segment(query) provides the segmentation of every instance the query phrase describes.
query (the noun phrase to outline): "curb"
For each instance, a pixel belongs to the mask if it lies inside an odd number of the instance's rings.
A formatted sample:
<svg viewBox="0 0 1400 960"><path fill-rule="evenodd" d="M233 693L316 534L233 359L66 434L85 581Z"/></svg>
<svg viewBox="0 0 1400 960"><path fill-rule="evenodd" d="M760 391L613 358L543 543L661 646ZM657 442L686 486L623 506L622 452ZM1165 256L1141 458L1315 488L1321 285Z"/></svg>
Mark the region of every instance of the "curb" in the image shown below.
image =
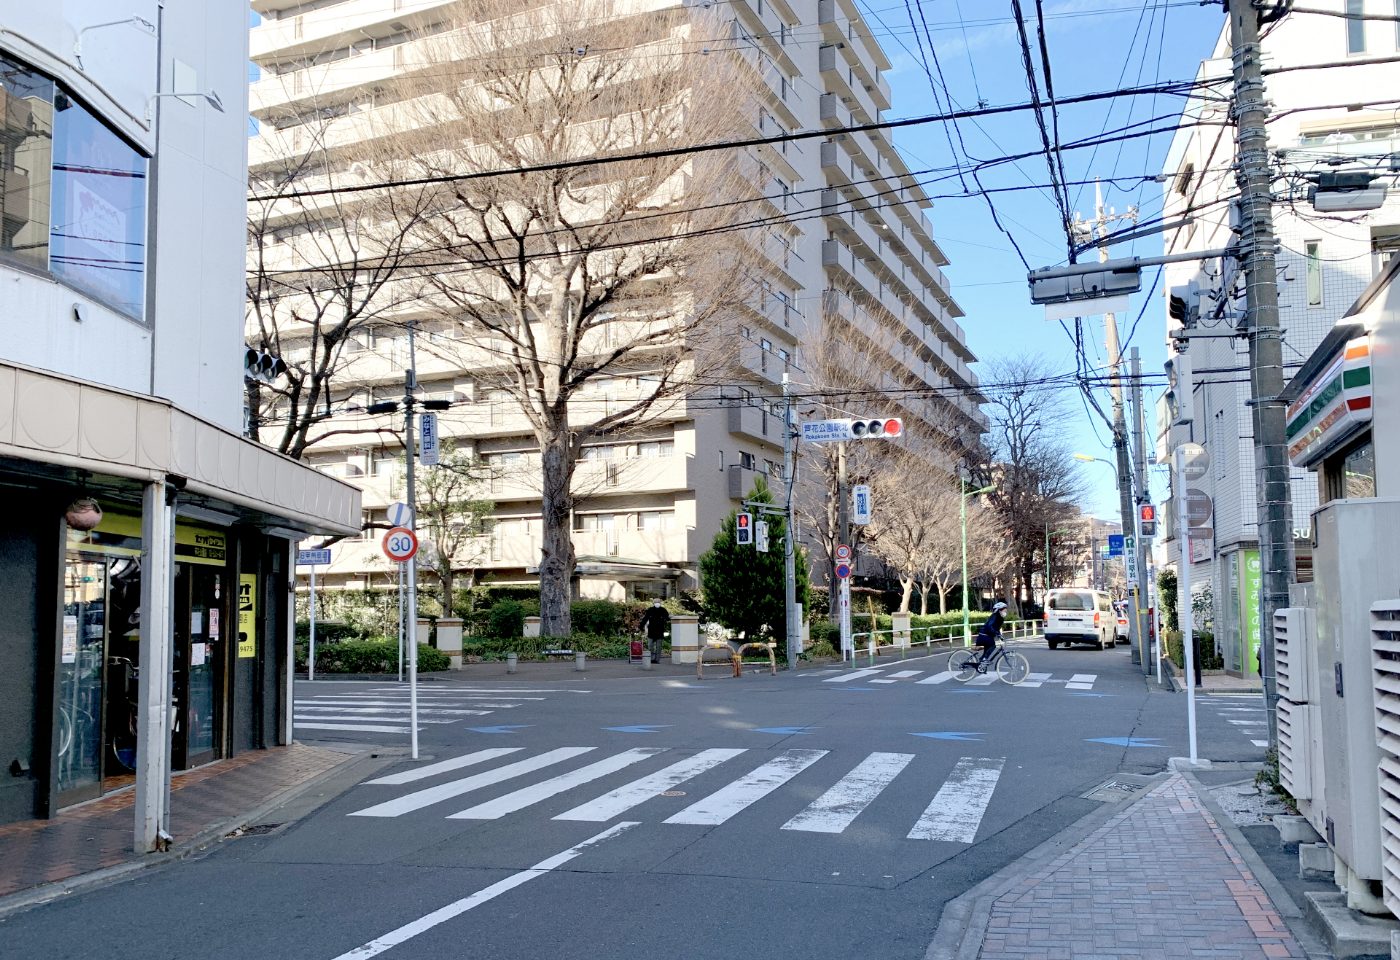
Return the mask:
<svg viewBox="0 0 1400 960"><path fill-rule="evenodd" d="M397 761L398 757L386 755L382 749L373 753L367 750L348 754L346 760L305 781L288 787L249 810L207 827L162 855L146 855L134 860L19 891L0 899L0 921L16 913L57 900L70 895L118 882L143 872L183 861L210 848L228 834L262 818L281 806L340 776L353 780L341 789L346 789L366 774ZM303 816L334 797L330 796L304 812Z"/></svg>
<svg viewBox="0 0 1400 960"><path fill-rule="evenodd" d="M945 905L932 940L925 954L925 960L976 960L981 950L994 900L1017 882L1083 840L1101 826L1159 786L1171 775L1168 771L1153 776L1148 783L1127 797L1089 813Z"/></svg>

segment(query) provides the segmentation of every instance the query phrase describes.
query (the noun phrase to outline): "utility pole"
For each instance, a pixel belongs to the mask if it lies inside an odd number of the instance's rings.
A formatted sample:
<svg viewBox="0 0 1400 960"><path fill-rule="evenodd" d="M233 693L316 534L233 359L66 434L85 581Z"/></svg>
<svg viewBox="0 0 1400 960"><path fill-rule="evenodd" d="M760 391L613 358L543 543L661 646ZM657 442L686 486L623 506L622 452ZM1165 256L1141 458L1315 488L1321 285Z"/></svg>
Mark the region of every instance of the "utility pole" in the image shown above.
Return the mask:
<svg viewBox="0 0 1400 960"><path fill-rule="evenodd" d="M1150 502L1150 493L1147 487L1144 410L1139 349L1133 346L1130 353L1131 391L1134 442L1133 447L1134 472L1137 507ZM1150 553L1140 530L1134 544L1137 554L1137 576L1136 580L1137 602L1130 618L1130 631L1136 626L1137 649L1144 674L1151 673L1152 659L1149 647L1149 631L1144 628L1144 619L1149 603L1149 577L1147 559Z"/></svg>
<svg viewBox="0 0 1400 960"><path fill-rule="evenodd" d="M406 561L406 616L410 714L409 718L411 759L419 759L418 736L417 670L417 585L416 556ZM404 391L406 482L406 494L412 524L417 534L415 466L416 453L415 420L416 363L415 346L415 323L410 319L407 325L409 352L409 363L405 372Z"/></svg>
<svg viewBox="0 0 1400 960"><path fill-rule="evenodd" d="M1273 629L1275 611L1289 604L1289 589L1294 567L1290 473L1285 444L1285 405L1279 397L1284 386L1281 331L1279 324L1276 260L1266 122L1268 115L1259 38L1259 12L1250 0L1228 0L1234 83L1234 110L1237 126L1237 183L1240 188L1241 263L1246 279L1245 331L1248 336L1258 508L1258 533L1263 570L1260 609L1260 664L1271 748L1277 746L1275 655ZM1189 610L1189 594L1184 599Z"/></svg>
<svg viewBox="0 0 1400 960"><path fill-rule="evenodd" d="M786 500L784 547L786 646L789 670L797 670L801 631L800 618L796 600L795 545L793 506L793 497L795 486L794 432L796 427L794 407L790 389L789 375L785 371L782 383L784 402L783 422L784 472L787 487Z"/></svg>
<svg viewBox="0 0 1400 960"><path fill-rule="evenodd" d="M1125 535L1133 537L1135 546L1139 541L1136 531L1136 511L1133 504L1132 481L1121 377L1122 358L1115 313L1104 313L1104 321L1110 373L1110 391L1112 403L1112 425L1122 529ZM1137 209L1131 208L1121 216L1105 209L1100 185L1096 184L1095 218L1091 221L1076 220L1075 230L1081 234L1103 239L1107 235L1109 224L1123 220L1137 223ZM1138 596L1132 596L1129 620L1133 663L1140 662L1140 630L1138 625L1137 608L1141 602ZM1098 247L1099 263L1109 260L1107 245L1101 242ZM1134 557L1139 569L1141 574L1140 557Z"/></svg>
<svg viewBox="0 0 1400 960"><path fill-rule="evenodd" d="M837 524L839 544L850 545L849 499L847 468L846 441L840 441L837 445L838 466L837 489ZM850 577L839 578L838 588L839 594L838 609L841 649L843 662L849 649L853 665L854 655L851 622ZM855 567L855 558L853 550L849 564L853 573Z"/></svg>

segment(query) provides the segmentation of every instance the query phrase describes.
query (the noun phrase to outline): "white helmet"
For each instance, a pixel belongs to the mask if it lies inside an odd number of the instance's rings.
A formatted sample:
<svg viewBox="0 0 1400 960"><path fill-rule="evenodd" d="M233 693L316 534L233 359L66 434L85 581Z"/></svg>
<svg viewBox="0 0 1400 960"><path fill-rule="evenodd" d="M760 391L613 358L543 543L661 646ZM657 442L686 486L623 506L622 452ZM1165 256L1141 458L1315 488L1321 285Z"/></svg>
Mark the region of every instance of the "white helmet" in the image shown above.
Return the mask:
<svg viewBox="0 0 1400 960"><path fill-rule="evenodd" d="M1008 605L1004 602L997 601L992 608L993 612L994 612L1006 609Z"/></svg>

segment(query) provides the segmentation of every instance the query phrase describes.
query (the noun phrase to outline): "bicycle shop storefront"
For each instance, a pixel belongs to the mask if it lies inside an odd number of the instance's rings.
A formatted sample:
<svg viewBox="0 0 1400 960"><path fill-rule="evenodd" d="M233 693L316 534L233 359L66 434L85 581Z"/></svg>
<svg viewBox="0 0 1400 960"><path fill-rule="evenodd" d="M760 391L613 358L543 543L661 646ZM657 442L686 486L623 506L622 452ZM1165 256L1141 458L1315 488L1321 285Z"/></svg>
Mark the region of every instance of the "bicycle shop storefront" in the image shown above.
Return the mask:
<svg viewBox="0 0 1400 960"><path fill-rule="evenodd" d="M141 521L138 515L104 503L101 523L91 531L68 530L64 563L59 684L56 718L58 806L66 806L130 784L134 780L137 734L137 682L140 670L141 590ZM233 681L237 660L258 660L255 602L257 574L236 574L234 532L177 519L174 541L172 724L172 767L179 771L228 755L233 746L232 697L242 692ZM236 576L244 594L243 624L239 624L233 587Z"/></svg>

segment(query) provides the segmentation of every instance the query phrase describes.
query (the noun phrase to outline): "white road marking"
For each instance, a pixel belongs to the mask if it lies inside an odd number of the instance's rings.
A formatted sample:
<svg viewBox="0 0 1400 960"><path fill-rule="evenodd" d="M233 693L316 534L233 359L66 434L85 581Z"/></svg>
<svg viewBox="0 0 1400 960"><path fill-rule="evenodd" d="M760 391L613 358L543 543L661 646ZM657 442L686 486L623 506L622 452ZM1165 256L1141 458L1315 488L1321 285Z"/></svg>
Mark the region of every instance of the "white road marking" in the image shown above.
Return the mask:
<svg viewBox="0 0 1400 960"><path fill-rule="evenodd" d="M728 760L747 751L743 748L717 748L702 751L648 776L618 788L593 800L580 805L552 819L563 821L604 822Z"/></svg>
<svg viewBox="0 0 1400 960"><path fill-rule="evenodd" d="M827 750L794 749L786 751L743 777L667 819L664 823L712 825L720 824L779 787L827 754Z"/></svg>
<svg viewBox="0 0 1400 960"><path fill-rule="evenodd" d="M843 683L880 673L882 672L884 668L864 668L847 673L841 676L830 678L822 681L828 683Z"/></svg>
<svg viewBox="0 0 1400 960"><path fill-rule="evenodd" d="M1027 687L1038 687L1042 685L1051 678L1052 674L1048 673L1043 673L1031 672L1023 682L1018 686Z"/></svg>
<svg viewBox="0 0 1400 960"><path fill-rule="evenodd" d="M982 817L995 789L1005 758L964 758L960 759L908 836L909 839L939 840L971 844L975 839Z"/></svg>
<svg viewBox="0 0 1400 960"><path fill-rule="evenodd" d="M818 799L783 825L782 829L826 833L841 833L888 785L914 758L913 754L875 752L870 755Z"/></svg>
<svg viewBox="0 0 1400 960"><path fill-rule="evenodd" d="M371 722L381 724L409 724L409 717L384 716L364 717L351 715L325 714L306 715L298 713L293 718L295 723L301 727L303 721L313 722L328 721L361 722ZM431 719L421 715L418 719L419 724L453 724L461 721L450 719Z"/></svg>
<svg viewBox="0 0 1400 960"><path fill-rule="evenodd" d="M515 812L573 788L592 781L666 751L668 748L634 748L576 770L524 788L450 815L447 819L497 819L509 813Z"/></svg>
<svg viewBox="0 0 1400 960"><path fill-rule="evenodd" d="M294 725L296 730L334 730L381 733L406 733L406 727L400 727L365 724L330 723L311 723L296 721Z"/></svg>
<svg viewBox="0 0 1400 960"><path fill-rule="evenodd" d="M1075 674L1065 683L1066 689L1071 689L1084 690L1091 689L1094 683L1097 678L1097 674Z"/></svg>
<svg viewBox="0 0 1400 960"><path fill-rule="evenodd" d="M364 960L376 956L531 880L544 875L571 861L587 850L637 825L637 822L621 822L579 844L540 862L528 869L512 875L466 897L453 902L361 946L339 955L335 960Z"/></svg>
<svg viewBox="0 0 1400 960"><path fill-rule="evenodd" d="M893 684L899 681L895 679L872 679L868 682L876 684Z"/></svg>
<svg viewBox="0 0 1400 960"><path fill-rule="evenodd" d="M953 679L955 675L951 672L945 671L933 675L924 679L916 681L917 684L939 684Z"/></svg>
<svg viewBox="0 0 1400 960"><path fill-rule="evenodd" d="M312 703L298 703L294 705L296 710L305 712L334 713L348 715L378 715L395 714L407 712L408 708L406 704L399 707L361 707L325 706ZM491 714L492 710L473 710L447 709L420 705L419 712L423 714L447 716L485 716Z"/></svg>
<svg viewBox="0 0 1400 960"><path fill-rule="evenodd" d="M477 775L408 794L349 814L349 816L382 817L396 817L535 770L593 751L595 747L572 747L558 749Z"/></svg>
<svg viewBox="0 0 1400 960"><path fill-rule="evenodd" d="M925 671L919 670L904 670L889 674L889 677L893 679L904 679L916 676Z"/></svg>
<svg viewBox="0 0 1400 960"><path fill-rule="evenodd" d="M325 706L366 707L374 706L408 708L409 700L345 700L319 699L308 703ZM493 702L471 701L470 706L487 707L512 708L521 704L513 702ZM293 704L306 705L307 701L298 701Z"/></svg>
<svg viewBox="0 0 1400 960"><path fill-rule="evenodd" d="M1269 745L1269 741L1265 740L1251 740L1252 745L1263 748L1267 748Z"/></svg>
<svg viewBox="0 0 1400 960"><path fill-rule="evenodd" d="M492 748L449 759L411 770L367 781L365 785L399 785L474 765L519 751L525 748Z"/></svg>

